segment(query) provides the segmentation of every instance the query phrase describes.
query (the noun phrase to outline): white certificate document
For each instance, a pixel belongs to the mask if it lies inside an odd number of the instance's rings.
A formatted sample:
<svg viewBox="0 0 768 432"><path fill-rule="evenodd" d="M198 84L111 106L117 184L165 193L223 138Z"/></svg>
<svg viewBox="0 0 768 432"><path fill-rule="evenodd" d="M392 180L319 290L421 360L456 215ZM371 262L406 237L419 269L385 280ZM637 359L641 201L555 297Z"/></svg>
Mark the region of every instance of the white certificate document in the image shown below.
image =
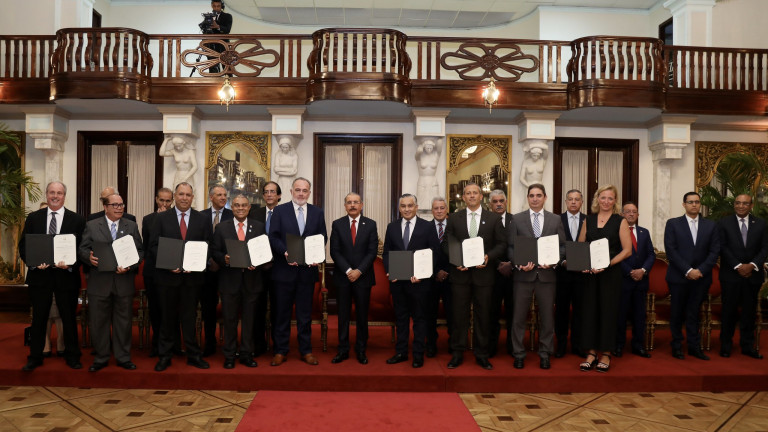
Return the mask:
<svg viewBox="0 0 768 432"><path fill-rule="evenodd" d="M485 258L483 237L475 237L473 238L465 239L462 243L462 261L464 267L473 267L484 264Z"/></svg>
<svg viewBox="0 0 768 432"><path fill-rule="evenodd" d="M112 246L116 259L117 265L123 268L127 268L139 262L139 255L132 236L128 235L129 236L124 236L112 242Z"/></svg>
<svg viewBox="0 0 768 432"><path fill-rule="evenodd" d="M321 263L325 261L325 245L324 236L320 234L306 237L304 241L305 247L305 263L308 265Z"/></svg>
<svg viewBox="0 0 768 432"><path fill-rule="evenodd" d="M609 243L607 238L603 238L590 242L590 251L591 265L593 269L603 269L609 267L610 263Z"/></svg>
<svg viewBox="0 0 768 432"><path fill-rule="evenodd" d="M414 276L418 279L426 279L431 277L433 273L433 257L431 248L414 251L413 261L414 271Z"/></svg>
<svg viewBox="0 0 768 432"><path fill-rule="evenodd" d="M540 265L556 265L560 260L560 244L558 235L541 236L537 241L538 263Z"/></svg>
<svg viewBox="0 0 768 432"><path fill-rule="evenodd" d="M273 257L268 237L268 236L264 234L247 241L247 247L251 261L251 265L255 267L271 261Z"/></svg>
<svg viewBox="0 0 768 432"><path fill-rule="evenodd" d="M54 236L53 245L53 255L54 265L62 261L67 265L74 265L77 259L76 244L76 238L74 234L60 234Z"/></svg>
<svg viewBox="0 0 768 432"><path fill-rule="evenodd" d="M201 272L205 270L207 265L208 250L208 246L207 242L201 241L189 241L185 243L182 267L183 271Z"/></svg>

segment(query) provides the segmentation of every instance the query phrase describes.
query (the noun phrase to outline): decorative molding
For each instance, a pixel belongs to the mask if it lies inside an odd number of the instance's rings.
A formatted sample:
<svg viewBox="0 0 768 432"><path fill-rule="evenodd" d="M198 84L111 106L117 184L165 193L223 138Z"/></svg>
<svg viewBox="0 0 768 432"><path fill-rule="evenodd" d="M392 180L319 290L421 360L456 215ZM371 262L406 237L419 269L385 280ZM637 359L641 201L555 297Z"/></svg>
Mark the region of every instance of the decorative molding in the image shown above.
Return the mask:
<svg viewBox="0 0 768 432"><path fill-rule="evenodd" d="M491 46L478 42L469 42L461 45L457 51L443 54L440 60L441 66L447 70L455 70L461 79L471 81L481 81L492 76L496 81L505 82L517 82L524 74L538 71L540 64L539 59L532 55L524 54L520 46L514 43L501 43ZM532 66L522 66L519 62L530 62ZM449 58L454 60L449 63Z"/></svg>
<svg viewBox="0 0 768 432"><path fill-rule="evenodd" d="M253 151L256 158L257 163L268 172L270 168L270 156L269 152L270 132L206 132L206 164L205 169L208 170L212 168L223 148L234 143L241 143L245 145Z"/></svg>
<svg viewBox="0 0 768 432"><path fill-rule="evenodd" d="M468 148L475 146L480 146L485 147L494 152L499 159L501 169L508 173L511 171L509 160L509 151L512 140L512 136L472 135L448 135L447 171L454 174L461 161L461 154Z"/></svg>
<svg viewBox="0 0 768 432"><path fill-rule="evenodd" d="M745 143L717 142L695 141L696 160L695 183L697 189L707 185L712 181L718 165L723 158L729 154L736 153L750 153L756 156L764 165L768 165L768 143Z"/></svg>

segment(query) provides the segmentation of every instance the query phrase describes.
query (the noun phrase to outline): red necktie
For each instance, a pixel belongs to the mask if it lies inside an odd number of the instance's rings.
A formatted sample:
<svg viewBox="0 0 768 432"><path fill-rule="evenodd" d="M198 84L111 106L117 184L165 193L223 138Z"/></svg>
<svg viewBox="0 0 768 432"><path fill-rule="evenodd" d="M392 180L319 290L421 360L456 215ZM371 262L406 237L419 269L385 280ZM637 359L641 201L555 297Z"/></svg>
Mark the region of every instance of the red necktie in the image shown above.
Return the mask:
<svg viewBox="0 0 768 432"><path fill-rule="evenodd" d="M185 220L185 213L181 213L180 231L181 231L182 240L185 240L187 232L187 226Z"/></svg>
<svg viewBox="0 0 768 432"><path fill-rule="evenodd" d="M634 227L630 227L630 231L632 244L635 251L637 251L637 241L634 232L635 227L633 226Z"/></svg>
<svg viewBox="0 0 768 432"><path fill-rule="evenodd" d="M356 220L353 219L352 221L351 230L351 234L352 242L353 246L355 244L356 236Z"/></svg>
<svg viewBox="0 0 768 432"><path fill-rule="evenodd" d="M245 239L245 234L243 228L244 223L240 222L238 224L238 230L237 232L238 238L240 241L244 241Z"/></svg>

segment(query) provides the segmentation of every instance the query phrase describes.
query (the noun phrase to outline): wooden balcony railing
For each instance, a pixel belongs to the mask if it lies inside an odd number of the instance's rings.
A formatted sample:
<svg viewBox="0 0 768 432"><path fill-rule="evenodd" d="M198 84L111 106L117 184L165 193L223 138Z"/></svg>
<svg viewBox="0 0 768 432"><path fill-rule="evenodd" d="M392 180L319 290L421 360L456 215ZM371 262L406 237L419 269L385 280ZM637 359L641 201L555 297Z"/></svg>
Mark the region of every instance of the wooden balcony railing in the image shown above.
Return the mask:
<svg viewBox="0 0 768 432"><path fill-rule="evenodd" d="M768 50L715 48L707 47L670 46L664 46L664 61L667 66L670 87L684 89L722 90L735 91L768 91Z"/></svg>
<svg viewBox="0 0 768 432"><path fill-rule="evenodd" d="M55 36L0 36L0 61L2 65L0 69L0 78L10 79L15 78L48 78L50 68L50 58L55 48Z"/></svg>

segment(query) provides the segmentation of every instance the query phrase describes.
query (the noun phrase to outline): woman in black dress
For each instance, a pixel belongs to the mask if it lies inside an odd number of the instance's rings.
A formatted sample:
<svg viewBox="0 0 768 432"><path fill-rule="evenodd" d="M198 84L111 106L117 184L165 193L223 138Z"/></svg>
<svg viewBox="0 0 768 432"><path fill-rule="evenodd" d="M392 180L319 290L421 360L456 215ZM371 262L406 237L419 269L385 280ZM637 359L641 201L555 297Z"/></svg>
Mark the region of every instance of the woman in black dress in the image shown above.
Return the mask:
<svg viewBox="0 0 768 432"><path fill-rule="evenodd" d="M582 347L587 353L587 359L579 365L582 371L588 371L594 368L600 372L607 372L610 367L611 358L610 353L615 349L616 339L617 315L622 287L622 277L619 263L631 255L632 244L628 223L620 216L621 206L617 199L618 191L614 185L606 185L599 188L594 196L591 208L592 214L587 217L579 236L579 242L589 242L603 238L609 239L610 263L609 268L589 270L582 293ZM598 352L601 353L598 363Z"/></svg>

